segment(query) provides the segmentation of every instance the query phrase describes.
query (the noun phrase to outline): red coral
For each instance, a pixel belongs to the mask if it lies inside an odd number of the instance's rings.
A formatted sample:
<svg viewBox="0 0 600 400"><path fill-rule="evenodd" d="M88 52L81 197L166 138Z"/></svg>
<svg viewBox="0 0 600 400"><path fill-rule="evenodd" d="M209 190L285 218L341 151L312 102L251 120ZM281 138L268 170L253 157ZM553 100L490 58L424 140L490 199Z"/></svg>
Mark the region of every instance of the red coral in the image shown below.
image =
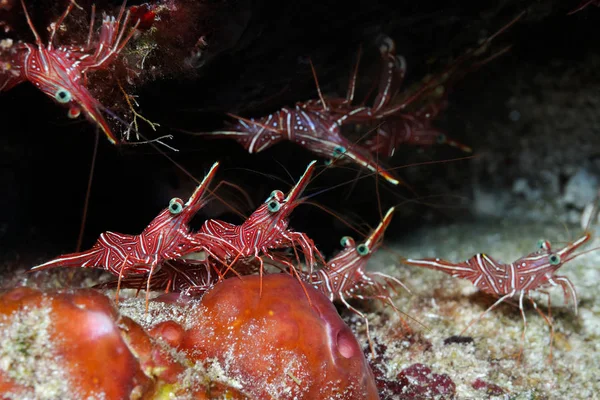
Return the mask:
<svg viewBox="0 0 600 400"><path fill-rule="evenodd" d="M0 295L0 358L4 361L0 366L0 398L38 398L42 392L46 398L92 398L101 397L106 399L149 398L172 395L178 398L208 399L218 396L234 399L247 398L242 394L222 383L198 379L195 385L181 380L181 376L189 371L189 367L173 357L168 347L162 346L134 321L118 314L111 300L99 292L88 290L44 293L30 288L17 288Z"/></svg>
<svg viewBox="0 0 600 400"><path fill-rule="evenodd" d="M234 377L242 383L243 389L255 398L304 398L377 399L378 395L372 373L352 332L343 322L332 304L322 293L310 287L306 287L312 306L308 301L302 286L293 278L286 274L274 274L263 277L262 294L259 294L259 276L247 276L229 279L217 285L203 297L201 307L195 307L193 313L186 318L190 327L184 334L172 323L164 323L155 327L152 333L162 337L190 355L195 360L216 359L227 375Z"/></svg>
<svg viewBox="0 0 600 400"><path fill-rule="evenodd" d="M477 390L481 390L486 392L487 395L492 396L499 396L504 394L505 390L501 387L495 384L489 383L486 382L478 378L473 382L472 387Z"/></svg>
<svg viewBox="0 0 600 400"><path fill-rule="evenodd" d="M439 374L433 373L431 369L426 365L417 363L401 371L397 376L398 382L402 388L402 399L418 400L435 399L441 400L446 399L451 399L455 396L456 387L454 383L447 374Z"/></svg>
<svg viewBox="0 0 600 400"><path fill-rule="evenodd" d="M139 362L123 339L121 329L117 324L118 315L111 303L104 295L89 289L70 293L52 293L44 294L36 290L25 288L17 288L0 296L0 340L3 344L3 357L10 364L0 370L0 391L4 393L18 393L33 397L41 390L54 389L61 398L68 392L78 398L94 397L102 393L108 399L129 398L132 393L146 393L153 383L143 371Z"/></svg>
<svg viewBox="0 0 600 400"><path fill-rule="evenodd" d="M161 322L147 331L131 319L120 315L110 299L98 291L84 290L45 293L31 288L18 288L0 295L0 391L14 397L35 397L40 390L61 399L70 395L79 398L101 395L107 399L160 397L168 395L200 399L222 397L234 399L249 398L301 398L377 399L378 395L373 375L351 330L344 324L331 303L321 292L301 285L287 274L274 274L263 277L262 294L259 294L259 276L232 278L216 285L201 301L177 303L171 294L158 299L170 307L186 307L186 325L172 321Z"/></svg>
<svg viewBox="0 0 600 400"><path fill-rule="evenodd" d="M138 21L137 29L141 31L145 31L151 28L154 23L156 18L156 14L155 10L157 6L151 4L145 3L138 6L131 6L129 9L132 21Z"/></svg>

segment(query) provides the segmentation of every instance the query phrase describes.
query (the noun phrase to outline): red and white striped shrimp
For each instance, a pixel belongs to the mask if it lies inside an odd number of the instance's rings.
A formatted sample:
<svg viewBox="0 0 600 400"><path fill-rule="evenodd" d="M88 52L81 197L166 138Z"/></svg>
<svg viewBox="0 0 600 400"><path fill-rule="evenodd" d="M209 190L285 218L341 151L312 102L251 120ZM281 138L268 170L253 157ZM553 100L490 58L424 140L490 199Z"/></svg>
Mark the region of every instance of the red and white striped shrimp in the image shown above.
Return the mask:
<svg viewBox="0 0 600 400"><path fill-rule="evenodd" d="M397 116L389 117L378 127L374 136L366 140L364 145L370 152L379 154L385 157L392 157L400 146L404 144L426 147L436 145L448 145L459 149L464 152L468 153L473 152L471 148L455 140L450 138L442 131L431 124L432 120L440 110L435 106L435 111L431 111L433 105L428 105L428 107L412 113L404 113Z"/></svg>
<svg viewBox="0 0 600 400"><path fill-rule="evenodd" d="M551 345L553 337L553 326L548 316L543 313L529 294L544 288L558 286L562 288L566 305L571 300L577 314L577 294L574 286L567 276L555 275L559 268L576 257L575 251L591 239L591 233L585 232L583 236L559 250L553 250L549 242L542 239L538 244L539 250L507 264L496 260L484 253L480 253L463 262L454 263L439 258L417 259L407 258L403 262L408 265L417 266L444 272L455 277L469 280L482 292L498 297L498 300L465 328L462 333L503 302L517 298L524 325L522 336L521 357L527 323L523 303L525 297L530 301L536 310L544 319L551 329ZM552 355L552 348L550 348L550 358Z"/></svg>
<svg viewBox="0 0 600 400"><path fill-rule="evenodd" d="M425 146L444 144L455 147L465 152L472 152L471 148L456 141L431 126L431 122L446 105L448 88L468 72L475 69L506 52L506 48L482 61L475 62L474 59L482 53L495 37L510 27L522 17L523 12L486 40L475 49L468 51L451 64L443 71L432 78L422 82L417 89L401 97L399 93L406 74L406 60L400 55L396 55L396 46L391 38L384 36L380 39L381 69L377 92L371 106L353 105L358 67L358 60L351 78L346 98L323 98L305 103L304 108L312 111L327 110L328 114L338 117L338 124L350 124L379 122L375 135L367 140L363 147L371 153L391 157L399 145L406 144ZM462 67L468 61L474 61L470 67ZM409 107L416 108L416 111L409 111Z"/></svg>
<svg viewBox="0 0 600 400"><path fill-rule="evenodd" d="M346 236L341 239L341 244L345 248L328 261L323 268L309 275L308 282L317 289L321 291L332 301L340 301L351 311L362 318L365 323L370 349L374 354L374 349L369 330L369 323L366 315L351 305L347 300L354 299L366 300L371 299L378 300L398 311L391 299L392 292L398 286L408 290L404 284L396 278L380 272L367 272L366 267L368 262L373 254L381 245L384 233L391 220L395 208L390 208L379 224L363 242L357 245L351 237Z"/></svg>
<svg viewBox="0 0 600 400"><path fill-rule="evenodd" d="M212 138L234 139L239 143L250 153L257 153L264 150L281 141L286 140L296 143L314 153L329 159L333 159L340 163L354 163L379 175L395 186L401 182L384 168L380 166L371 154L359 146L355 145L342 135L339 117L329 116L326 110L319 111L309 110L304 107L304 103L297 103L295 108L284 107L273 114L257 119L247 119L231 114L230 116L239 120L236 124L225 130L202 133L187 132Z"/></svg>
<svg viewBox="0 0 600 400"><path fill-rule="evenodd" d="M207 259L201 262L190 262L186 260L170 260L164 262L159 270L154 273L149 278L148 274L143 274L128 276L118 280L111 281L95 286L98 288L128 288L137 289L138 292L143 289L150 290L159 290L168 293L181 293L185 295L201 295L211 288L224 277L219 274L213 274L215 266L211 265Z"/></svg>
<svg viewBox="0 0 600 400"><path fill-rule="evenodd" d="M231 258L237 254L237 250L225 240L199 232L194 234L190 232L189 223L196 214L208 201L205 195L209 190L209 186L215 176L219 163L215 163L186 203L178 198L172 199L167 207L138 235L133 235L110 232L102 233L91 249L81 252L64 255L32 268L31 272L56 267L101 268L121 277L140 274L147 275L147 289L149 290L153 273L160 269L165 261L182 259L187 255L203 251L217 261Z"/></svg>
<svg viewBox="0 0 600 400"><path fill-rule="evenodd" d="M82 113L89 120L99 126L111 143L115 144L119 141L102 115L105 108L87 89L85 76L89 72L105 69L113 62L134 34L137 22L128 34L124 35L131 18L129 11L125 12L125 2L121 8L118 17L105 16L102 22L98 39L92 43L93 26L95 9L92 7L92 18L87 43L83 46L63 46L55 47L54 42L56 32L75 4L71 0L62 16L48 28L50 32L48 43L44 45L32 22L23 0L20 0L29 26L35 38L35 44L19 42L0 55L0 92L8 90L23 82L28 81L59 104L68 107L68 117L77 118Z"/></svg>
<svg viewBox="0 0 600 400"><path fill-rule="evenodd" d="M300 197L308 184L315 168L316 161L312 161L295 186L288 193L286 197L283 192L277 190L273 191L267 200L240 226L217 220L206 220L199 233L214 237L218 237L227 242L235 248L238 253L232 259L230 266L237 262L250 257L258 259L260 264L259 272L262 277L264 267L263 261L260 256L264 255L276 262L284 263L294 269L287 260L274 256L271 251L275 249L292 248L299 244L311 273L317 258L322 259L321 254L312 241L306 234L288 229L290 213L303 201Z"/></svg>
<svg viewBox="0 0 600 400"><path fill-rule="evenodd" d="M248 119L232 114L227 114L238 121L226 130L210 132L186 132L192 134L211 138L234 139L239 143L251 154L260 152L283 140L287 140L295 143L314 153L339 163L353 163L379 175L393 185L397 185L402 182L390 172L381 166L374 156L362 147L349 141L341 132L341 126L346 116L340 114L338 110L341 105L337 104L332 107L322 96L315 69L311 63L312 69L320 100L310 100L303 102L297 102L294 108L284 107L276 112L267 116L255 119ZM340 99L332 99L335 103ZM345 98L342 103L346 102Z"/></svg>

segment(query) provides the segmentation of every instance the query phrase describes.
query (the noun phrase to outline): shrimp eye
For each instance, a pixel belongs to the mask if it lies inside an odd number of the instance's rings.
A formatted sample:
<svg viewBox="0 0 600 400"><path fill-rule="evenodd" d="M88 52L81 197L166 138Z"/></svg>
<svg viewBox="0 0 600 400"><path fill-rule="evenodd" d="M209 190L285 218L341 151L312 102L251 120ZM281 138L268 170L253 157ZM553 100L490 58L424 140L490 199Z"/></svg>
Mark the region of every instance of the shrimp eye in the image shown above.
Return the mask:
<svg viewBox="0 0 600 400"><path fill-rule="evenodd" d="M551 256L550 254L549 260L550 264L555 266L560 264L561 263L561 259L559 255L557 254L552 254Z"/></svg>
<svg viewBox="0 0 600 400"><path fill-rule="evenodd" d="M81 113L81 109L78 107L72 107L70 108L69 109L68 114L67 114L69 118L74 119L78 118L79 117Z"/></svg>
<svg viewBox="0 0 600 400"><path fill-rule="evenodd" d="M365 256L369 254L370 251L367 245L363 243L364 244L359 244L356 248L357 253L361 256Z"/></svg>
<svg viewBox="0 0 600 400"><path fill-rule="evenodd" d="M72 98L72 97L71 93L67 90L63 88L61 88L56 91L55 96L56 101L57 101L62 104L65 104L70 102Z"/></svg>
<svg viewBox="0 0 600 400"><path fill-rule="evenodd" d="M278 201L274 200L270 200L267 204L267 206L268 210L272 213L278 212L280 210L281 206L281 205Z"/></svg>
<svg viewBox="0 0 600 400"><path fill-rule="evenodd" d="M439 134L436 138L436 140L438 144L442 144L446 143L447 138L446 135L442 134Z"/></svg>
<svg viewBox="0 0 600 400"><path fill-rule="evenodd" d="M353 245L354 241L352 237L348 236L345 236L341 238L340 243L344 248L350 247Z"/></svg>
<svg viewBox="0 0 600 400"><path fill-rule="evenodd" d="M541 250L550 250L551 247L550 242L549 242L546 240L540 239L537 244L537 247Z"/></svg>
<svg viewBox="0 0 600 400"><path fill-rule="evenodd" d="M333 157L339 157L346 153L346 148L342 146L336 146L333 151Z"/></svg>
<svg viewBox="0 0 600 400"><path fill-rule="evenodd" d="M174 198L170 200L168 209L171 214L175 215L180 214L183 210L183 201L178 198Z"/></svg>
<svg viewBox="0 0 600 400"><path fill-rule="evenodd" d="M274 198L279 199L283 199L284 197L284 195L282 191L278 190L273 190L270 195L269 198L269 199Z"/></svg>

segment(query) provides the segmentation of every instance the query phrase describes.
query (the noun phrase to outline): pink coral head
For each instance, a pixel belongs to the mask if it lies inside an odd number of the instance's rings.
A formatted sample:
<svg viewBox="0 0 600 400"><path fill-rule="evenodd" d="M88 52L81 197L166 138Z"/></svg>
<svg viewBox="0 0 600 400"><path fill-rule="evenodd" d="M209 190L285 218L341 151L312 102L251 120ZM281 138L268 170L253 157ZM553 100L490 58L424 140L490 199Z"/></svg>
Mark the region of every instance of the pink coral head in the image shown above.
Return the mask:
<svg viewBox="0 0 600 400"><path fill-rule="evenodd" d="M190 323L181 340L177 350L192 357L200 357L205 360L215 359L223 366L225 375L238 377L249 398L275 398L369 400L379 398L373 375L357 340L350 329L341 318L331 301L321 292L308 285L302 285L293 277L287 274L267 274L262 278L256 275L229 278L217 284L205 294L199 307L192 307L186 318ZM233 363L227 362L232 352L237 360Z"/></svg>

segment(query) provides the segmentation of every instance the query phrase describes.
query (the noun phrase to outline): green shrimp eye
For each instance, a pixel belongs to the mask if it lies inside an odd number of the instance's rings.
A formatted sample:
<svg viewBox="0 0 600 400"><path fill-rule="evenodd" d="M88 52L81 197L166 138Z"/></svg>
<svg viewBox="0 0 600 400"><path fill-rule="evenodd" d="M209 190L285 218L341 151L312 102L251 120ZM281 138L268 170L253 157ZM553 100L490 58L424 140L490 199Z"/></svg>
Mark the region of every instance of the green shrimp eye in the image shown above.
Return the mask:
<svg viewBox="0 0 600 400"><path fill-rule="evenodd" d="M268 210L272 213L278 212L281 208L281 204L275 200L272 200L268 202L267 205Z"/></svg>
<svg viewBox="0 0 600 400"><path fill-rule="evenodd" d="M336 146L333 151L332 155L334 156L332 157L339 157L346 153L346 148L342 146Z"/></svg>
<svg viewBox="0 0 600 400"><path fill-rule="evenodd" d="M340 242L341 246L346 247L344 248L349 247L352 245L353 241L352 237L348 236L345 236L341 238Z"/></svg>
<svg viewBox="0 0 600 400"><path fill-rule="evenodd" d="M559 255L557 254L552 254L551 256L550 254L549 260L550 264L555 266L560 264L561 263L561 259Z"/></svg>
<svg viewBox="0 0 600 400"><path fill-rule="evenodd" d="M537 247L541 250L550 250L551 246L549 241L541 239L540 239L537 244Z"/></svg>
<svg viewBox="0 0 600 400"><path fill-rule="evenodd" d="M183 210L183 201L178 198L174 198L170 200L168 209L171 214L175 215L180 214Z"/></svg>
<svg viewBox="0 0 600 400"><path fill-rule="evenodd" d="M61 88L56 91L55 96L56 101L57 101L62 104L65 104L70 102L72 98L72 94L67 90L63 88Z"/></svg>
<svg viewBox="0 0 600 400"><path fill-rule="evenodd" d="M446 139L446 135L442 134L439 134L436 139L436 140L438 144L442 144L446 143L447 137Z"/></svg>
<svg viewBox="0 0 600 400"><path fill-rule="evenodd" d="M266 200L265 203L267 203L274 200L277 201L281 201L284 199L285 195L279 190L273 190L269 196Z"/></svg>
<svg viewBox="0 0 600 400"><path fill-rule="evenodd" d="M365 256L369 254L370 251L367 245L363 243L364 244L359 244L356 248L357 253L361 256Z"/></svg>

